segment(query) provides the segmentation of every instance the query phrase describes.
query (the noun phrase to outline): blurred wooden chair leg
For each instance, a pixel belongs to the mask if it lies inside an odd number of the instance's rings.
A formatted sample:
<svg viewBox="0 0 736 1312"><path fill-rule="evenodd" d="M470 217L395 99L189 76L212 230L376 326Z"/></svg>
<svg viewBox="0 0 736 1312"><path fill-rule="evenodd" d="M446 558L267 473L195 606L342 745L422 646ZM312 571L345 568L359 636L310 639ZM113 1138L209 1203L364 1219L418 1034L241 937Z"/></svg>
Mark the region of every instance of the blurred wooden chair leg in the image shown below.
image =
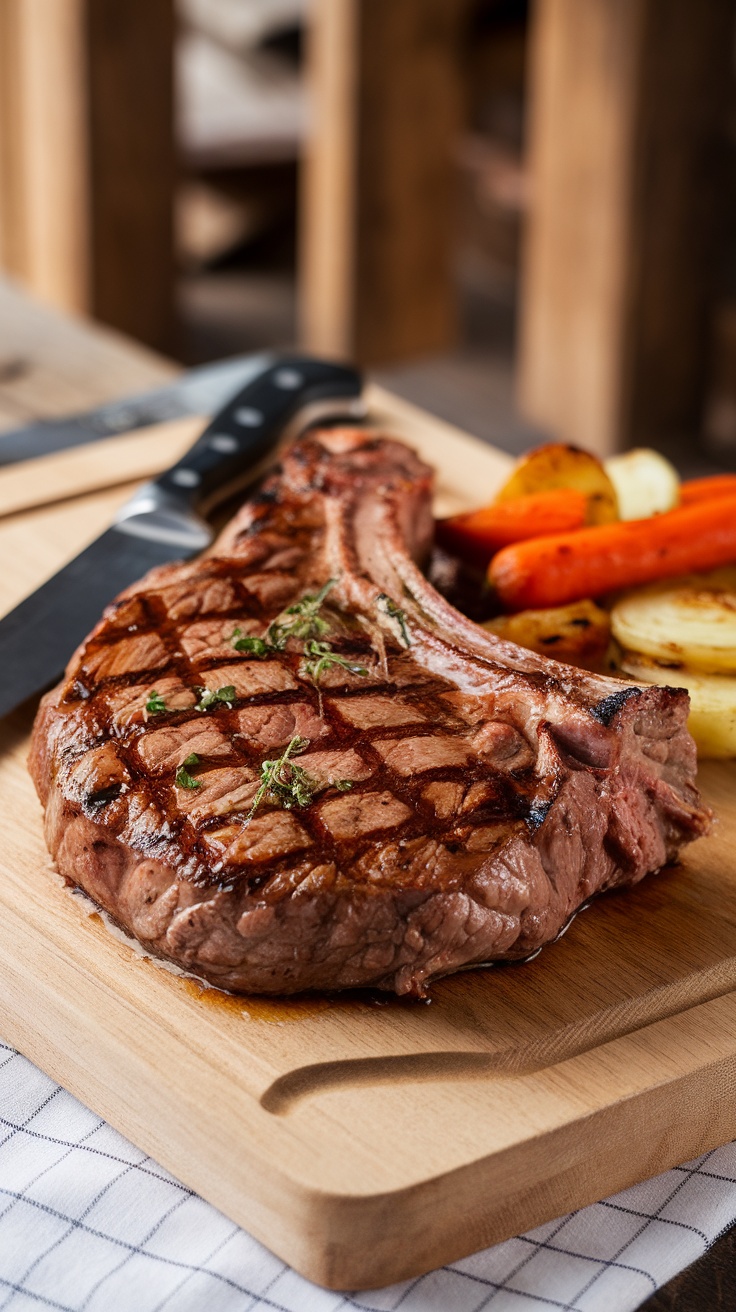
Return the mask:
<svg viewBox="0 0 736 1312"><path fill-rule="evenodd" d="M0 264L42 298L65 310L84 311L89 303L89 273L87 253L89 230L88 160L86 151L84 76L84 0L58 0L50 6L43 0L4 0L0 7Z"/></svg>
<svg viewBox="0 0 736 1312"><path fill-rule="evenodd" d="M40 297L65 310L84 311L155 347L170 348L173 322L173 198L174 178L173 75L173 0L2 0L0 7L0 264Z"/></svg>
<svg viewBox="0 0 736 1312"><path fill-rule="evenodd" d="M536 0L532 15L529 150L531 206L525 245L518 384L520 406L527 417L557 436L604 453L625 445L657 441L658 435L698 431L703 400L714 259L718 226L719 140L724 132L736 8L731 0L694 5L688 0Z"/></svg>
<svg viewBox="0 0 736 1312"><path fill-rule="evenodd" d="M300 311L302 344L310 350L338 356L352 356L364 363L384 363L449 347L455 338L455 313L451 271L453 185L452 152L462 114L458 42L468 0L315 0L308 42L308 64L313 120L304 167L300 214Z"/></svg>

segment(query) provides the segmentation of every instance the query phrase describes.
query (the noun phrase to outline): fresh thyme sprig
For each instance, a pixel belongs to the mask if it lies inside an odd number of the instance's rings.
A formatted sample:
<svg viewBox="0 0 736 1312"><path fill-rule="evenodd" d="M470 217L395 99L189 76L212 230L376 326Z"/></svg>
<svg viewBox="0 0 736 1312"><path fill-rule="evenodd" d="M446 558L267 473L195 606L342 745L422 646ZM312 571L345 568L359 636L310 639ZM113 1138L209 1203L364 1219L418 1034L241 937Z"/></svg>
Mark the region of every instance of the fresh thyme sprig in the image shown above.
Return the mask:
<svg viewBox="0 0 736 1312"><path fill-rule="evenodd" d="M194 778L188 771L187 767L197 765L200 759L196 753L192 752L185 759L177 771L175 778L175 783L178 787L192 790L202 787L202 783Z"/></svg>
<svg viewBox="0 0 736 1312"><path fill-rule="evenodd" d="M302 663L302 671L316 683L320 680L322 674L333 665L341 667L354 674L364 677L368 676L367 669L334 652L329 643L314 640L310 640L305 645L305 659Z"/></svg>
<svg viewBox="0 0 736 1312"><path fill-rule="evenodd" d="M214 706L218 703L223 703L232 709L232 704L236 697L236 688L232 685L226 685L216 690L212 690L205 688L201 688L200 693L200 699L196 704L194 709L200 712L206 711Z"/></svg>
<svg viewBox="0 0 736 1312"><path fill-rule="evenodd" d="M275 760L265 760L261 766L261 781L245 821L246 826L253 817L261 804L266 797L272 798L289 809L295 805L308 805L313 793L306 782L310 778L302 767L295 767L291 761L292 757L304 751L309 744L309 740L297 735L291 739L281 757Z"/></svg>
<svg viewBox="0 0 736 1312"><path fill-rule="evenodd" d="M317 594L306 594L297 602L286 608L283 614L294 618L285 622L273 621L266 631L265 639L272 649L278 651L283 650L288 639L305 640L320 637L329 632L331 624L319 613L329 592L338 580L330 578L322 587Z"/></svg>
<svg viewBox="0 0 736 1312"><path fill-rule="evenodd" d="M248 825L265 799L288 810L296 807L307 808L318 793L333 785L340 791L348 791L352 786L352 780L333 780L323 783L313 777L291 758L302 753L310 744L310 740L297 736L292 738L279 759L264 761L261 766L261 780L244 824Z"/></svg>
<svg viewBox="0 0 736 1312"><path fill-rule="evenodd" d="M252 635L244 634L240 628L236 627L229 640L236 651L262 659L266 657L272 649L264 639Z"/></svg>
<svg viewBox="0 0 736 1312"><path fill-rule="evenodd" d="M166 713L167 709L164 698L154 689L149 692L145 706L145 710L148 714L155 715Z"/></svg>
<svg viewBox="0 0 736 1312"><path fill-rule="evenodd" d="M406 649L412 646L407 627L407 618L405 612L397 606L387 594L380 594L376 603L378 609L394 622L394 627L398 629L398 635Z"/></svg>
<svg viewBox="0 0 736 1312"><path fill-rule="evenodd" d="M305 641L323 636L332 628L329 621L319 614L328 593L338 580L330 578L316 594L306 594L297 602L286 608L282 615L294 618L285 620L278 617L271 622L262 638L246 634L237 626L229 639L236 651L261 659L284 650L289 639Z"/></svg>

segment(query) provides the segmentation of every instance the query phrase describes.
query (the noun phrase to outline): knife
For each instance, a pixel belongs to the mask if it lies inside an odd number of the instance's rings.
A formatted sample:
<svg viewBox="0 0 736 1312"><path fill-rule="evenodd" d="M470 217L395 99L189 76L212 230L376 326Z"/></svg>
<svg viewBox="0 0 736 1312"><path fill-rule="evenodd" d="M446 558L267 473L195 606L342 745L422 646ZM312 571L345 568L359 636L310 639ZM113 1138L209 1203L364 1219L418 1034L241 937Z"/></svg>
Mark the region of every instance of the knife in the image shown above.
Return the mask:
<svg viewBox="0 0 736 1312"><path fill-rule="evenodd" d="M216 413L234 392L243 387L273 361L273 356L252 355L220 361L188 370L175 378L172 382L146 392L112 401L83 413L35 421L20 428L0 432L0 467L34 459L74 447L92 443L138 429L178 418Z"/></svg>
<svg viewBox="0 0 736 1312"><path fill-rule="evenodd" d="M155 565L196 555L212 543L214 531L204 517L218 502L254 479L289 436L321 418L363 414L361 375L352 368L305 357L284 357L262 364L255 377L231 399L177 464L135 493L106 532L0 621L0 716L57 680L72 652L97 622L106 604Z"/></svg>

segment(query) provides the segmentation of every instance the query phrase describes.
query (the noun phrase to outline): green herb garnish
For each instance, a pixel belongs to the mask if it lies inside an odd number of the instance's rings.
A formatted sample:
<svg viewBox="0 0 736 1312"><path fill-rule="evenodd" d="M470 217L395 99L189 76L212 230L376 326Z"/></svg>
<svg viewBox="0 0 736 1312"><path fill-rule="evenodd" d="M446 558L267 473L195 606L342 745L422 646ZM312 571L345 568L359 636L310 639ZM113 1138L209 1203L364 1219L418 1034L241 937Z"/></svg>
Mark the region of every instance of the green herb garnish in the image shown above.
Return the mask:
<svg viewBox="0 0 736 1312"><path fill-rule="evenodd" d="M307 808L318 793L331 786L343 791L350 790L353 781L345 780L320 782L291 759L303 752L309 745L310 740L294 736L279 759L263 761L261 768L261 780L249 812L244 822L245 826L251 821L263 801L267 800L288 810L296 807Z"/></svg>
<svg viewBox="0 0 736 1312"><path fill-rule="evenodd" d="M331 626L319 613L326 596L337 580L333 578L327 581L316 595L306 594L297 602L286 608L282 615L294 617L290 619L277 618L269 625L263 638L245 634L239 627L235 629L230 639L236 651L262 659L273 653L283 651L289 639L304 640L319 637L328 632Z"/></svg>
<svg viewBox="0 0 736 1312"><path fill-rule="evenodd" d="M154 689L149 692L145 707L146 712L153 715L165 713L167 709L164 698Z"/></svg>
<svg viewBox="0 0 736 1312"><path fill-rule="evenodd" d="M305 640L320 637L328 632L331 626L319 613L328 593L338 580L331 578L323 586L316 595L306 594L296 603L286 608L283 615L295 617L285 622L273 621L266 632L266 641L272 650L283 650L289 638Z"/></svg>
<svg viewBox="0 0 736 1312"><path fill-rule="evenodd" d="M201 782L193 778L186 767L195 765L199 763L199 758L197 754L193 752L187 756L182 764L177 771L175 778L175 782L176 786L192 790L202 787Z"/></svg>
<svg viewBox="0 0 736 1312"><path fill-rule="evenodd" d="M264 639L243 633L243 631L237 626L229 640L236 651L250 655L260 659L265 658L273 650Z"/></svg>
<svg viewBox="0 0 736 1312"><path fill-rule="evenodd" d="M379 610L383 613L390 619L394 621L396 627L398 627L400 639L405 647L411 647L411 640L408 633L407 624L407 618L405 612L395 604L387 594L380 594L376 603Z"/></svg>
<svg viewBox="0 0 736 1312"><path fill-rule="evenodd" d="M202 688L199 702L195 705L195 710L202 712L206 711L214 706L219 702L227 705L231 708L232 704L236 697L236 688L232 685L227 685L215 690Z"/></svg>
<svg viewBox="0 0 736 1312"><path fill-rule="evenodd" d="M329 644L312 639L305 644L305 659L302 664L302 670L317 684L322 674L333 665L339 666L350 672L366 678L368 674L367 669L334 652Z"/></svg>

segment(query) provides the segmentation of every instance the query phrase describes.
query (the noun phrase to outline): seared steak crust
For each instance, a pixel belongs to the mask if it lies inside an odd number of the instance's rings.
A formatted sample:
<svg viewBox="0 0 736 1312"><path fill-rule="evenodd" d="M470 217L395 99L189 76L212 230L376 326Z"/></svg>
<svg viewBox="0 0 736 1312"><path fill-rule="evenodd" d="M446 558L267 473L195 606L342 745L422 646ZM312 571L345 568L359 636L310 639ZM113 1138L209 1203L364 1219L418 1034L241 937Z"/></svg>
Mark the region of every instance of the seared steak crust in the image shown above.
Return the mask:
<svg viewBox="0 0 736 1312"><path fill-rule="evenodd" d="M688 698L681 690L637 687L570 669L505 643L459 615L432 589L417 567L431 541L431 473L404 445L367 431L337 430L310 435L290 450L283 467L230 524L208 556L155 570L116 601L73 657L62 684L44 699L35 724L30 767L46 812L46 837L61 874L84 890L150 950L226 989L274 993L371 985L403 993L421 992L429 981L469 963L525 956L555 937L574 909L599 890L634 883L672 858L710 823L694 785L695 749L686 729ZM234 631L263 638L271 621L334 578L320 613L333 651L367 674L329 663L317 679L305 669L304 640L291 637L282 650L256 655L236 650ZM278 758L296 736L310 741L298 762L319 787L308 806L285 809L267 794L249 820L264 761ZM236 691L200 711L202 689ZM193 755L194 787L177 782L177 771ZM167 709L146 710L154 689Z"/></svg>

